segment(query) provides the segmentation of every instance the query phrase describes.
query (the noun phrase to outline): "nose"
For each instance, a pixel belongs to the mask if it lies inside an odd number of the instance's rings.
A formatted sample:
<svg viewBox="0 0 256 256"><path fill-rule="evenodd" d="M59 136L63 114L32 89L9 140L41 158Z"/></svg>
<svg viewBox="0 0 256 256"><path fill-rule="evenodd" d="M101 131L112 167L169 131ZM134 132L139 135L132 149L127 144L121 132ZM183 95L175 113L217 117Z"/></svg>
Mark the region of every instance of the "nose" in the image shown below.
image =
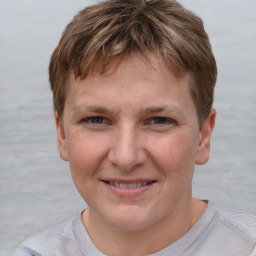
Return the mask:
<svg viewBox="0 0 256 256"><path fill-rule="evenodd" d="M143 147L139 133L136 128L129 125L124 125L124 126L117 128L113 137L110 152L109 150L108 158L111 163L116 166L119 170L124 171L132 171L137 167L145 162L147 157L146 153Z"/></svg>

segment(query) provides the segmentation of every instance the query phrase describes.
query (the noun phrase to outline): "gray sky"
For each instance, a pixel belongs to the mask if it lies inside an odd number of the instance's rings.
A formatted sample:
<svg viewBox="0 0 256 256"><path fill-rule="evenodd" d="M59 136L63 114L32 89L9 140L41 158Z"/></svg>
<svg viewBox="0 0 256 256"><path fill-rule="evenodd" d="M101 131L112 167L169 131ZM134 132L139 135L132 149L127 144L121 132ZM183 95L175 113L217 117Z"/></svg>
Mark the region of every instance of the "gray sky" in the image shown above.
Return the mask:
<svg viewBox="0 0 256 256"><path fill-rule="evenodd" d="M75 214L85 207L74 187L70 176L68 164L60 160L57 151L52 111L51 94L49 89L47 73L49 58L60 37L65 26L70 20L85 4L95 2L80 0L73 1L61 0L0 0L0 104L1 108L0 115L1 126L0 131L0 229L5 231L0 234L0 255L12 255L13 249L25 238L67 217ZM237 1L229 0L217 0L213 1L199 0L181 0L180 2L201 16L205 23L218 64L219 73L216 91L215 106L218 112L216 128L213 137L211 159L207 165L196 168L194 183L194 192L196 196L209 199L221 204L248 211L256 214L256 174L255 170L256 162L256 87L255 83L256 79L256 1L252 0Z"/></svg>

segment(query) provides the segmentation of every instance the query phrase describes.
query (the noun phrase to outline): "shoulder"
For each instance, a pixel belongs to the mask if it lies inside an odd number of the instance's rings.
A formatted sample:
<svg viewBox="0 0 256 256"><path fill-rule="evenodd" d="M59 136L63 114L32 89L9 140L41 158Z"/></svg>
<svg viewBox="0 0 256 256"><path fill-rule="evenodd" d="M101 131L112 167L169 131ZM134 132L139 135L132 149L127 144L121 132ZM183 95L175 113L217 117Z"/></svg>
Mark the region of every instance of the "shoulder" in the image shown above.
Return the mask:
<svg viewBox="0 0 256 256"><path fill-rule="evenodd" d="M239 211L227 209L219 206L214 206L219 217L219 221L226 224L231 227L239 233L243 234L243 235L256 241L256 216L253 215L242 211Z"/></svg>
<svg viewBox="0 0 256 256"><path fill-rule="evenodd" d="M46 230L24 241L21 246L16 255L19 256L27 256L31 255L40 256L48 255L55 256L74 255L81 256L81 251L73 230L73 223L80 217L76 217L68 219L64 222Z"/></svg>
<svg viewBox="0 0 256 256"><path fill-rule="evenodd" d="M205 235L203 245L210 250L208 251L216 251L216 255L218 255L219 251L224 251L230 255L255 255L251 254L256 245L256 217L248 213L240 211L235 211L211 204L211 208L214 212L214 216L211 221L208 227L208 235Z"/></svg>

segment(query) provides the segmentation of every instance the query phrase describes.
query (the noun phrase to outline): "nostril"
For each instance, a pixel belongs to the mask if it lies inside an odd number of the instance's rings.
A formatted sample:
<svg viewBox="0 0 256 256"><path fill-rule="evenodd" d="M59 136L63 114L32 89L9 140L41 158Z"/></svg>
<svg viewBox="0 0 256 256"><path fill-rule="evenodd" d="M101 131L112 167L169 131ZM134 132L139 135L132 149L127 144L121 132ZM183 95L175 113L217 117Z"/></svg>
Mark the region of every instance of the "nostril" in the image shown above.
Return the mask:
<svg viewBox="0 0 256 256"><path fill-rule="evenodd" d="M129 150L126 147L126 150L122 148L119 148L111 150L110 151L108 155L108 159L111 163L113 165L123 172L131 171L135 168L141 165L146 162L147 157L146 152L145 152L141 149L137 149L134 147Z"/></svg>

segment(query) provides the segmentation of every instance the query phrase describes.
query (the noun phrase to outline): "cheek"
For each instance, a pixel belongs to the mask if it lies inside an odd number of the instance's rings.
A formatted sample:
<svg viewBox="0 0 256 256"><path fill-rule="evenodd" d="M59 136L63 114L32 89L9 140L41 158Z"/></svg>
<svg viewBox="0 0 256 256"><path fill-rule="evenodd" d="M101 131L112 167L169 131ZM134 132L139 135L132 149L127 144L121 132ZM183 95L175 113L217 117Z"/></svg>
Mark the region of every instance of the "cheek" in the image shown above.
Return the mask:
<svg viewBox="0 0 256 256"><path fill-rule="evenodd" d="M87 136L83 134L75 134L69 138L68 149L68 156L70 167L74 180L79 178L81 181L86 180L86 177L89 176L94 175L99 167L105 156L106 152L106 147L102 146L107 143L94 136Z"/></svg>
<svg viewBox="0 0 256 256"><path fill-rule="evenodd" d="M161 174L163 184L162 188L161 193L165 197L161 200L165 202L166 207L172 207L178 202L185 196L190 196L191 190L190 191L194 170L194 166L196 154L196 148L192 138L189 136L183 135L185 136L177 136L170 138L165 138L162 142L161 140L156 143L157 146L154 147L154 152L151 153L154 158L154 162L157 166L158 169ZM160 204L155 207L161 207L161 204Z"/></svg>
<svg viewBox="0 0 256 256"><path fill-rule="evenodd" d="M163 172L167 175L183 176L187 173L193 172L195 162L196 154L196 139L189 134L183 133L175 134L175 136L171 136L159 139L154 143L154 147L152 147L152 157L157 164Z"/></svg>

